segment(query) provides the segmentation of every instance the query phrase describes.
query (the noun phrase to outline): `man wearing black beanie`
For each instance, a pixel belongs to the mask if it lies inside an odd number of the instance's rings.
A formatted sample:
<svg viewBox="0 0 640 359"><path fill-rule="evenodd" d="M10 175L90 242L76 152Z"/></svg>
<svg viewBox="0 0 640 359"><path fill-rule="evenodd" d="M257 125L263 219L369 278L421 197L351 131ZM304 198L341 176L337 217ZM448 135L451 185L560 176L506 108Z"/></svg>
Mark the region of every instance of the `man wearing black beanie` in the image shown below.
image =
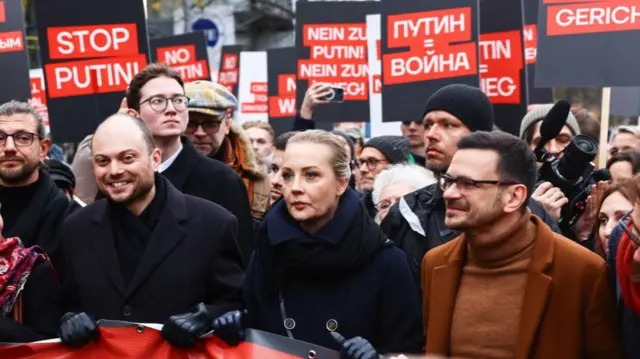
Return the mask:
<svg viewBox="0 0 640 359"><path fill-rule="evenodd" d="M372 196L373 186L375 179L380 172L386 169L391 165L403 163L407 163L411 155L411 149L410 144L407 138L402 136L379 136L372 138L365 143L359 158L360 186L362 193L362 200L370 216L375 219L377 211L374 204Z"/></svg>
<svg viewBox="0 0 640 359"><path fill-rule="evenodd" d="M427 101L423 117L423 123L425 127L425 136L427 168L433 171L436 176L446 172L457 149L457 142L467 134L477 131L492 131L494 127L494 114L493 107L488 98L480 89L462 84L454 84L443 87L431 95ZM446 208L441 191L436 183L405 196L390 209L381 226L386 235L400 248L406 253L417 284L420 286L420 269L423 257L428 251L457 237L460 232L446 228L444 224ZM539 204L530 201L529 206L532 212L540 217L559 234L558 226Z"/></svg>

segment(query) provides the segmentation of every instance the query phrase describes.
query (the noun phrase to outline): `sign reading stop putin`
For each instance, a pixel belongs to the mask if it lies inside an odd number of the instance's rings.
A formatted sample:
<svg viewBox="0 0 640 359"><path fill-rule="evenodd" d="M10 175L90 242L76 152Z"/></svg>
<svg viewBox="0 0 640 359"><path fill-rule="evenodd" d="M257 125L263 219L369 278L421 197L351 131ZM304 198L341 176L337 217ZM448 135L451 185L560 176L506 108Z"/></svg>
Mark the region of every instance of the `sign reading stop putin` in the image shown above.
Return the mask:
<svg viewBox="0 0 640 359"><path fill-rule="evenodd" d="M149 58L149 48L143 4L143 0L55 0L34 0L36 16L38 20L38 32L45 79L47 104L51 121L51 132L58 142L78 142L91 133L100 122L110 115L116 112L128 86L134 76L147 65Z"/></svg>
<svg viewBox="0 0 640 359"><path fill-rule="evenodd" d="M45 65L45 72L47 80L49 97L53 98L113 92L124 91L135 74L146 66L146 54L138 54L138 44L136 24L118 24L112 25L57 27L47 29L50 59L57 60L72 60Z"/></svg>

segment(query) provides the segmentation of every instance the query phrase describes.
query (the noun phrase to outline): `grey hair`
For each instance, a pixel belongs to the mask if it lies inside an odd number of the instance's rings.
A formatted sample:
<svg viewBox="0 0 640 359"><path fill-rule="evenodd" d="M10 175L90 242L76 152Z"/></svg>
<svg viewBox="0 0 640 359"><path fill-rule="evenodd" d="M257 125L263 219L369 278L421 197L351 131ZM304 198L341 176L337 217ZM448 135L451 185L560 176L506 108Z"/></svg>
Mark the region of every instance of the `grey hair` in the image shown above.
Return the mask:
<svg viewBox="0 0 640 359"><path fill-rule="evenodd" d="M374 181L372 196L373 201L376 207L379 203L381 194L388 186L398 183L405 183L412 187L415 190L428 186L436 182L436 178L430 170L414 164L398 164L390 166L386 169L380 172L376 177Z"/></svg>
<svg viewBox="0 0 640 359"><path fill-rule="evenodd" d="M44 120L43 116L36 111L33 106L26 102L11 100L11 101L4 103L0 106L0 116L11 116L19 114L30 115L34 117L37 123L37 135L41 138L46 138Z"/></svg>
<svg viewBox="0 0 640 359"><path fill-rule="evenodd" d="M290 138L287 143L287 149L290 144L299 143L309 143L320 144L328 146L332 153L331 163L333 167L335 175L338 177L350 178L351 174L350 161L350 155L344 145L344 140L338 135L322 130L308 130L306 131L297 133Z"/></svg>

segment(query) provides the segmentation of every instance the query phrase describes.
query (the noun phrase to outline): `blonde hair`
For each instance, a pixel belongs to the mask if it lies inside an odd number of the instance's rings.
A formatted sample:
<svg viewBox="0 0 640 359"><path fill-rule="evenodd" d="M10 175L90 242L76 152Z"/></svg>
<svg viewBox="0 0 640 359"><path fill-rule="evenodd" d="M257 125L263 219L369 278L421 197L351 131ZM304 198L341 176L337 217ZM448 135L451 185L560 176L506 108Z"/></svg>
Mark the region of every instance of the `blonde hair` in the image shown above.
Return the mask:
<svg viewBox="0 0 640 359"><path fill-rule="evenodd" d="M297 133L288 140L288 146L295 143L307 143L320 144L329 147L332 153L332 156L330 160L334 170L335 175L338 177L350 178L351 174L350 161L350 155L344 145L343 139L339 136L323 130L309 130Z"/></svg>
<svg viewBox="0 0 640 359"><path fill-rule="evenodd" d="M275 133L272 127L266 122L258 120L253 120L251 121L243 122L242 127L245 131L246 130L250 128L256 128L261 129L269 133L271 137L272 142L274 141L275 137Z"/></svg>

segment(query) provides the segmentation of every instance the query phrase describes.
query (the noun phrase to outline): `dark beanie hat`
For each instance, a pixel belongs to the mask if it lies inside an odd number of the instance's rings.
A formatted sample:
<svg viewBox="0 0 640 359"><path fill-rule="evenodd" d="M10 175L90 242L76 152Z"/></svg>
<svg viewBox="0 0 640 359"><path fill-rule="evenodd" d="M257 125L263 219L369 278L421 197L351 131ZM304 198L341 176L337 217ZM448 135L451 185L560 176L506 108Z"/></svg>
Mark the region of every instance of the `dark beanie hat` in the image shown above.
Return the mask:
<svg viewBox="0 0 640 359"><path fill-rule="evenodd" d="M478 88L461 84L453 84L441 88L430 96L427 102L426 108L423 117L429 112L436 110L440 110L449 113L457 118L467 127L472 131L492 131L494 124L494 115L493 106L486 95Z"/></svg>
<svg viewBox="0 0 640 359"><path fill-rule="evenodd" d="M377 149L388 159L391 164L397 164L407 162L409 161L410 153L410 145L407 138L402 136L380 136L372 138L366 142L363 148L370 147Z"/></svg>
<svg viewBox="0 0 640 359"><path fill-rule="evenodd" d="M71 168L71 167L60 161L52 159L46 159L44 162L48 170L49 174L51 178L59 187L75 189L76 181L75 176Z"/></svg>

